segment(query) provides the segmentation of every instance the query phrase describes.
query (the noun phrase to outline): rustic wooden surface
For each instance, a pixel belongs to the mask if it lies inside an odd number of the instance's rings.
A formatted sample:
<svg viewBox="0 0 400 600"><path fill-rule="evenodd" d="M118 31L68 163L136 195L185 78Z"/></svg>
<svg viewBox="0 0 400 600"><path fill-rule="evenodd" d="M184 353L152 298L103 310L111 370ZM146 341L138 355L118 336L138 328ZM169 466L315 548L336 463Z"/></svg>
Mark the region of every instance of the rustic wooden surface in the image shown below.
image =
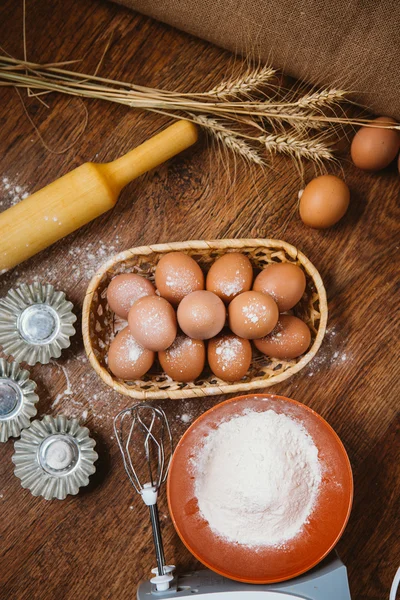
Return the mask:
<svg viewBox="0 0 400 600"><path fill-rule="evenodd" d="M354 471L355 499L351 520L337 548L348 569L354 599L379 600L388 597L390 584L399 562L398 517L399 474L398 443L399 346L396 319L398 276L396 271L399 177L394 166L374 176L356 170L346 159L343 164L345 178L352 191L351 207L344 221L328 232L306 230L295 213L285 232L284 224L292 214L302 182L288 160L276 160L268 173L238 165L217 159L215 151L204 142L125 188L116 209L0 278L0 296L19 283L43 279L66 291L79 315L88 278L107 256L135 245L190 239L233 237L282 237L305 252L320 271L327 288L330 312L328 333L317 359L296 377L273 388L275 392L302 401L320 413L338 432L349 454ZM106 389L91 370L84 356L81 335L77 333L69 350L55 363L30 369L39 386L38 414L78 416L93 432L99 453L98 469L88 488L64 501L47 502L22 489L12 470L13 441L1 445L0 480L1 532L0 598L14 599L133 599L138 582L148 577L154 562L150 528L145 508L129 487L112 433L112 416L130 401ZM27 0L27 58L47 62L83 58L81 69L93 72L111 32L113 37L100 74L154 86L206 89L229 71L232 58L223 51L115 5L93 0ZM83 162L112 160L157 131L165 122L160 117L94 101L85 104L89 111L89 125L77 144L65 154L47 152L24 114L19 98L13 89L0 89L0 210L5 209L25 192L33 192ZM58 151L71 142L84 117L80 100L48 96L49 109L24 94L26 105L47 145ZM22 2L3 0L0 10L0 44L9 54L22 57ZM193 419L222 398L160 402L170 419L176 440L185 431L187 419ZM187 568L196 564L174 533L163 494L160 507L168 562ZM313 175L312 167L306 167L306 179Z"/></svg>

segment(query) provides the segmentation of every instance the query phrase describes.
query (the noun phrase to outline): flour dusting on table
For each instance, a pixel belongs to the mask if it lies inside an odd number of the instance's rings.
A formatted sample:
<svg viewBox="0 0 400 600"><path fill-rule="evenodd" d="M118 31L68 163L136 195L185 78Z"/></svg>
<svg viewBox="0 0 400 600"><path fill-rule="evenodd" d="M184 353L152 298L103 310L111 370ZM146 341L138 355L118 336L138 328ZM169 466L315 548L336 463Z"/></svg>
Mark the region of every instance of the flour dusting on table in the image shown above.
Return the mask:
<svg viewBox="0 0 400 600"><path fill-rule="evenodd" d="M339 365L347 365L352 359L351 354L346 350L345 337L342 332L337 332L334 327L330 327L326 331L324 339L320 349L316 355L309 364L304 372L308 377L312 377L322 371L327 371L333 367Z"/></svg>
<svg viewBox="0 0 400 600"><path fill-rule="evenodd" d="M18 203L29 196L29 194L25 187L15 184L11 181L9 177L4 176L1 180L0 204L0 208L5 209Z"/></svg>

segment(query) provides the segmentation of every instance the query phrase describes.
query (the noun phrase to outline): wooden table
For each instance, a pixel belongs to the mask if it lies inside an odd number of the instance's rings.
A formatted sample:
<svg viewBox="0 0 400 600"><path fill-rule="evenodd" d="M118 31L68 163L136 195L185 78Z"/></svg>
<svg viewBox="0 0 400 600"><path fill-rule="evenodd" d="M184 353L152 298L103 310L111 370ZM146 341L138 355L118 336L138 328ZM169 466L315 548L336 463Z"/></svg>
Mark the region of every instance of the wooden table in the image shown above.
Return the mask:
<svg viewBox="0 0 400 600"><path fill-rule="evenodd" d="M388 597L390 585L399 562L398 515L399 474L398 443L399 346L396 319L398 276L396 272L399 178L394 166L378 174L365 174L345 160L342 169L353 196L347 217L336 227L323 233L305 228L294 211L302 181L288 159L276 159L267 173L238 163L235 175L232 161L218 159L216 151L204 142L126 187L114 211L102 217L0 278L0 296L21 282L46 281L65 291L79 315L89 278L106 257L132 246L169 241L234 237L282 237L302 250L320 270L327 289L330 313L328 333L318 357L300 374L274 388L275 392L302 401L320 413L338 432L349 454L354 471L355 499L350 521L337 549L347 566L354 599L379 600ZM146 510L127 482L112 429L112 416L131 401L105 388L85 359L80 331L59 361L30 369L39 392L38 416L64 414L78 417L93 431L99 455L96 474L78 496L48 503L22 489L12 470L13 441L1 445L0 482L1 528L1 598L12 600L132 599L139 581L147 578L154 561L151 533ZM27 58L43 62L83 59L82 71L93 72L112 31L113 37L99 74L153 86L206 89L228 72L233 59L228 53L112 4L93 0L28 0L27 5ZM0 89L0 210L84 162L112 160L165 126L164 118L97 101L82 101L58 96L45 96L49 109L24 94L25 104L42 137L53 152L46 151L26 116L15 90ZM22 2L3 0L0 11L0 43L8 53L22 58ZM159 402L168 414L176 440L194 418L223 398ZM197 565L173 530L163 493L160 507L167 560L184 568ZM70 144L82 124L85 105L89 112L89 124L79 141L68 152L54 154ZM306 166L306 180L313 176L313 166Z"/></svg>

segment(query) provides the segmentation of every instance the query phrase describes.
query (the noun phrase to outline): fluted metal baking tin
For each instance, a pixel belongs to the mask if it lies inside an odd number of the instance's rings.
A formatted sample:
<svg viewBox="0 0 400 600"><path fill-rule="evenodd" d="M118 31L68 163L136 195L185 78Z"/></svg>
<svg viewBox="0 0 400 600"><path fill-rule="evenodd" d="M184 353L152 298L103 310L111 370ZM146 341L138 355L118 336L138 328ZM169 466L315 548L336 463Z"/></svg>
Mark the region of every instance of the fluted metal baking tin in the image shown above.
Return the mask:
<svg viewBox="0 0 400 600"><path fill-rule="evenodd" d="M17 361L33 365L37 363L47 364L53 358L58 358L61 354L62 350L70 346L70 337L76 333L73 324L77 318L72 311L73 307L72 303L66 300L65 292L55 290L51 284L42 284L37 282L32 284L23 284L18 288L9 290L6 296L0 300L0 344L6 353L13 356Z"/></svg>
<svg viewBox="0 0 400 600"><path fill-rule="evenodd" d="M22 429L29 428L31 419L36 415L37 411L35 405L39 399L38 395L35 393L36 383L30 379L30 375L28 371L20 368L18 362L7 362L3 357L0 360L0 442L5 442L11 437L18 437Z"/></svg>
<svg viewBox="0 0 400 600"><path fill-rule="evenodd" d="M22 487L29 489L34 496L43 496L47 501L56 498L62 500L69 494L75 495L79 492L79 488L88 485L90 476L96 471L94 463L99 457L94 450L95 442L89 435L88 428L80 426L77 419L68 419L64 416L51 417L46 415L42 420L36 420L31 423L31 427L22 431L20 440L15 441L15 453L12 458L15 465L14 473L21 481ZM47 459L49 448L54 444L58 444L57 452L59 463L66 462L60 467L54 465L54 460Z"/></svg>

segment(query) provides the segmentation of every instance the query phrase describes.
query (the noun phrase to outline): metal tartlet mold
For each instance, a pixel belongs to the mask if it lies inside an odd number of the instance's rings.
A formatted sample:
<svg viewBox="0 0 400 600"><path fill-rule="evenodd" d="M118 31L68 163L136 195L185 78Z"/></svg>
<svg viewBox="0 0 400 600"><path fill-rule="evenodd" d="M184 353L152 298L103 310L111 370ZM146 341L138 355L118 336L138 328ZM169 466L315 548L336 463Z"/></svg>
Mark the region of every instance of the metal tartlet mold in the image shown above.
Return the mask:
<svg viewBox="0 0 400 600"><path fill-rule="evenodd" d="M76 333L73 324L77 319L76 315L72 312L73 304L67 300L64 292L55 290L51 284L32 283L34 284L24 284L15 289L11 289L4 298L0 299L0 344L6 353L13 356L17 361L33 365L37 363L46 364L53 358L58 358L61 354L62 350L70 346L70 337Z"/></svg>
<svg viewBox="0 0 400 600"><path fill-rule="evenodd" d="M11 437L19 437L21 430L30 427L31 419L36 415L37 411L35 405L39 399L38 395L35 393L36 383L29 378L30 376L29 372L20 368L17 362L7 362L3 357L0 360L0 442L5 442Z"/></svg>
<svg viewBox="0 0 400 600"><path fill-rule="evenodd" d="M96 470L94 463L98 458L98 454L94 451L95 441L90 437L88 428L80 426L77 419L68 419L64 416L51 417L47 415L41 420L36 420L31 423L31 427L22 431L20 439L14 443L15 452L12 458L15 465L14 473L21 481L22 487L30 490L34 496L42 496L47 500L56 499L63 500L69 494L76 495L81 487L88 486L89 478Z"/></svg>

